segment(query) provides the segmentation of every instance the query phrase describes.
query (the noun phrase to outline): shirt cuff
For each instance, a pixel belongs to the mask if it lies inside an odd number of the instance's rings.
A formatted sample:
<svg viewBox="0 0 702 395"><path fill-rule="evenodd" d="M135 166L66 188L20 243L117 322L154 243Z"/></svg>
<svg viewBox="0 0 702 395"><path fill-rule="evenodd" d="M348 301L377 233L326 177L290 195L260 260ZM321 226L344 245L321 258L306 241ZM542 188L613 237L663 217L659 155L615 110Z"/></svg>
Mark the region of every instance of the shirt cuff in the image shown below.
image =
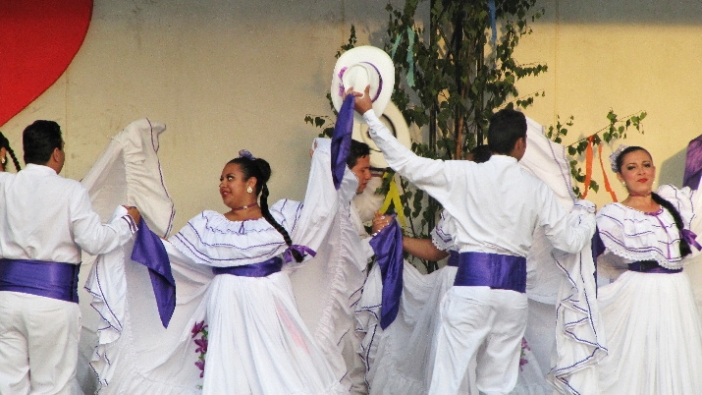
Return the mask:
<svg viewBox="0 0 702 395"><path fill-rule="evenodd" d="M577 200L574 205L578 207L580 207L590 213L595 213L595 204L587 200Z"/></svg>

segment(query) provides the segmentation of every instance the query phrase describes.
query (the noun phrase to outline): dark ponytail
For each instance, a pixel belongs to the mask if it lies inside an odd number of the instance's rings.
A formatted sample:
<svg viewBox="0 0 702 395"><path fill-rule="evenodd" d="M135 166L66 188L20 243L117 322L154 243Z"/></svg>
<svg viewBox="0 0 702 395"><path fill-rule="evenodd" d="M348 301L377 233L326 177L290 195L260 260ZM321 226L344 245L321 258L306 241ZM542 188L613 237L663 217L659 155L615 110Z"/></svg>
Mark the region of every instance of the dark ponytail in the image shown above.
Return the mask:
<svg viewBox="0 0 702 395"><path fill-rule="evenodd" d="M10 155L11 158L17 171L21 170L21 167L17 158L14 152L10 146L9 144L9 140L0 132L0 148L5 148ZM6 164L3 164L4 169L6 170Z"/></svg>
<svg viewBox="0 0 702 395"><path fill-rule="evenodd" d="M292 246L292 241L290 236L286 229L276 221L270 212L267 201L269 194L267 183L271 175L271 168L266 160L259 158L255 158L247 151L242 150L239 157L231 160L227 164L238 164L247 181L250 177L256 177L257 181L255 189L256 195L260 194L259 201L259 206L263 216L283 237L288 247ZM294 249L290 250L296 262L301 262L304 258L299 252Z"/></svg>
<svg viewBox="0 0 702 395"><path fill-rule="evenodd" d="M681 257L684 257L692 253L691 248L688 242L683 236L683 232L684 226L682 218L680 214L676 208L668 201L656 193L652 193L652 198L654 202L655 202L667 210L672 216L678 229L680 237L680 241L679 245Z"/></svg>
<svg viewBox="0 0 702 395"><path fill-rule="evenodd" d="M289 248L293 244L290 236L286 229L275 220L269 210L267 200L269 193L266 183L262 185L260 200L259 198L259 206L261 210L263 216L283 237ZM300 262L303 260L303 256L295 249L290 249L291 252L296 262Z"/></svg>

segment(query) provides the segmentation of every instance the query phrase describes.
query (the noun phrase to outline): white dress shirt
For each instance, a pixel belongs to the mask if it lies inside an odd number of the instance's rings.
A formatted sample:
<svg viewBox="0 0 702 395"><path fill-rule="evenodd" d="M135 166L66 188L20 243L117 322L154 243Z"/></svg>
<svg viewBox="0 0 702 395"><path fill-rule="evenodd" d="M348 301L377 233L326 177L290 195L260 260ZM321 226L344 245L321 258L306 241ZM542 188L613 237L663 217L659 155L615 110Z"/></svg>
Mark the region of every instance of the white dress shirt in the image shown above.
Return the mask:
<svg viewBox="0 0 702 395"><path fill-rule="evenodd" d="M483 252L525 257L532 243L532 235L536 227L543 227L546 235L555 248L572 253L579 252L593 234L595 225L594 205L586 201L578 201L570 215L566 213L555 198L553 192L539 179L523 170L515 158L504 155L493 155L486 163L477 163L465 160L436 160L420 157L398 142L371 110L363 115L370 128L370 136L382 151L390 167L421 189L425 190L439 202L455 221L454 243L460 252Z"/></svg>
<svg viewBox="0 0 702 395"><path fill-rule="evenodd" d="M79 182L61 177L50 167L33 164L29 164L17 174L3 173L0 177L0 257L8 259L21 259L59 262L77 264L81 262L81 249L93 255L110 252L128 241L137 228L133 220L124 207L119 206L109 224L102 224L99 216L92 209L87 191Z"/></svg>

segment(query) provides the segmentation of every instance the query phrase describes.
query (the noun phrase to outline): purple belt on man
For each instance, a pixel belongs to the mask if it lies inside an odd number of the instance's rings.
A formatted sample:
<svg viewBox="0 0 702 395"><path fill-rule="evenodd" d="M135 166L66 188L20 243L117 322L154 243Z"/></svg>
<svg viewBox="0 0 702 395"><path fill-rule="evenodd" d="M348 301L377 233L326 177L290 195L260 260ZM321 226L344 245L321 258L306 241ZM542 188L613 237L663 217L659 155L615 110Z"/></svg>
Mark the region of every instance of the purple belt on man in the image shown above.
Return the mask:
<svg viewBox="0 0 702 395"><path fill-rule="evenodd" d="M458 268L454 284L454 286L487 286L493 289L511 290L516 292L525 293L526 287L526 259L522 257L488 253L470 252L463 252L458 255Z"/></svg>
<svg viewBox="0 0 702 395"><path fill-rule="evenodd" d="M29 260L0 259L0 291L18 292L61 300L69 302L78 303L78 294L77 289L80 264L74 264L58 262Z"/></svg>
<svg viewBox="0 0 702 395"><path fill-rule="evenodd" d="M283 260L279 257L275 257L260 263L226 267L213 267L212 270L215 275L227 274L231 275L249 277L265 277L280 271L282 270Z"/></svg>

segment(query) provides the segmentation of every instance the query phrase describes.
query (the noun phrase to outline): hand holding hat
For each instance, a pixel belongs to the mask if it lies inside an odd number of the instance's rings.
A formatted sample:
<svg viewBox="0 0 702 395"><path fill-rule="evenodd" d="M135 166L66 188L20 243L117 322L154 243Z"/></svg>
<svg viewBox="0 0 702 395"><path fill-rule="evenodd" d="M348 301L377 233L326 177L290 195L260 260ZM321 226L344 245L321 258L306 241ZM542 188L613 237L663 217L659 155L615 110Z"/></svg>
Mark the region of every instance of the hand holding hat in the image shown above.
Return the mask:
<svg viewBox="0 0 702 395"><path fill-rule="evenodd" d="M369 110L373 109L373 103L370 97L370 86L366 86L366 87L363 93L353 91L353 87L348 89L345 93L344 98L349 95L355 96L354 107L358 114L362 115Z"/></svg>
<svg viewBox="0 0 702 395"><path fill-rule="evenodd" d="M331 97L335 108L338 112L349 89L353 92L362 92L369 87L367 96L372 103L372 108L379 118L390 101L395 81L395 71L393 61L385 51L372 46L360 46L347 51L339 57L334 69L331 87ZM356 121L363 122L362 116L355 116Z"/></svg>

